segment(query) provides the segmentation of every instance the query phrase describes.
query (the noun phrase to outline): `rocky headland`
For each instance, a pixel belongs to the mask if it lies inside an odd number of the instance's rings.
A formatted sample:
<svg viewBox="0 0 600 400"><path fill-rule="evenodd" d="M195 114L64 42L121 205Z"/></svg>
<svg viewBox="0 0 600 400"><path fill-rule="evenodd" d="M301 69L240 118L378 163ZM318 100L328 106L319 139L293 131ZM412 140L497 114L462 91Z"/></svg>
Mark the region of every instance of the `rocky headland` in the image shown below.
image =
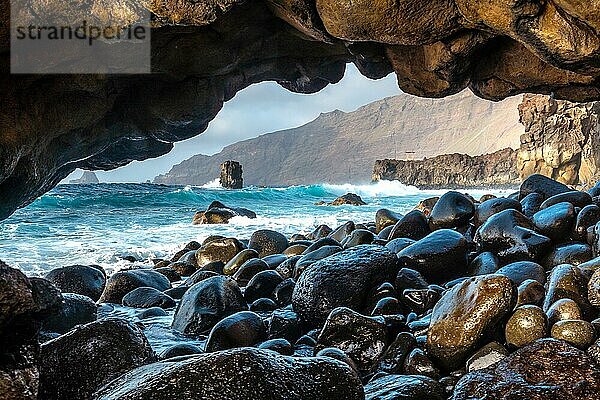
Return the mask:
<svg viewBox="0 0 600 400"><path fill-rule="evenodd" d="M464 154L446 154L421 160L399 160L391 159L377 160L373 168L372 181L387 180L397 180L405 184L416 186L423 189L440 188L494 187L510 187L517 186L520 180L517 168L517 151L510 148L507 148L496 152L479 156L471 156Z"/></svg>
<svg viewBox="0 0 600 400"><path fill-rule="evenodd" d="M84 171L81 176L80 178L70 180L69 183L72 184L95 184L99 183L99 181L95 173L91 171Z"/></svg>
<svg viewBox="0 0 600 400"><path fill-rule="evenodd" d="M425 201L406 214L380 208L371 221L349 221L337 227L322 226L287 237L273 230L259 229L247 237L212 236L200 243L193 240L170 258L148 260L146 267L119 271L108 276L100 266L71 265L52 270L42 278L30 277L0 262L0 334L2 341L0 364L0 398L58 400L240 399L259 398L268 400L389 399L471 400L476 399L596 400L600 394L600 187L581 192L541 175L533 175L522 182L517 192L503 199L487 194L478 200L455 190ZM158 316L171 318L171 332L190 339L156 353L147 339L144 320ZM112 303L136 309L135 318L102 318L99 312Z"/></svg>

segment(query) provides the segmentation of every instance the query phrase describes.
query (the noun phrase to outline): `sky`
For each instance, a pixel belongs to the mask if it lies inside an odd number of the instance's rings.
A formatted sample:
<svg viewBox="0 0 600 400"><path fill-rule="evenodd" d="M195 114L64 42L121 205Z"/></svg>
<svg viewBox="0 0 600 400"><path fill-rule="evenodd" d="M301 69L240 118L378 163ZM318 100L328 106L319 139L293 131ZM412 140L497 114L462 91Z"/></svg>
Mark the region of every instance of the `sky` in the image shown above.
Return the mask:
<svg viewBox="0 0 600 400"><path fill-rule="evenodd" d="M307 95L292 93L271 82L265 82L254 85L238 93L233 99L226 103L221 111L211 123L205 132L193 138L177 143L171 152L158 158L132 163L112 171L96 171L100 182L142 182L152 179L159 174L168 172L172 166L197 154L213 155L227 145L263 134L299 126L311 121L321 113L337 109L348 112L356 109L361 106L382 98L399 94L399 90L393 73L383 79L375 81L362 76L353 64L349 64L344 78L337 85L330 85L316 94ZM81 177L82 171L77 170L63 181Z"/></svg>

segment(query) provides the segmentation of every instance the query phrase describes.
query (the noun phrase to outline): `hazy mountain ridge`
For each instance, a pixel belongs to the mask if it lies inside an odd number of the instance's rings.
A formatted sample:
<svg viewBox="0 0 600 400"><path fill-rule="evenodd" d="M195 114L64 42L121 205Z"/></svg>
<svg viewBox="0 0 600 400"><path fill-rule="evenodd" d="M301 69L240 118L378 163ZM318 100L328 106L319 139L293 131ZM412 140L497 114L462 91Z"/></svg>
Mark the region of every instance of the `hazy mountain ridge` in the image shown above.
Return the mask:
<svg viewBox="0 0 600 400"><path fill-rule="evenodd" d="M389 158L419 158L452 153L462 153L476 155L493 152L507 147L518 148L520 135L523 131L517 108L521 98L515 97L496 103L479 99L469 92L465 91L457 95L442 99L425 99L403 94L374 102L348 113L337 110L322 114L314 120L300 127L269 133L226 146L221 152L212 156L197 155L173 167L169 173L156 177L156 183L201 185L218 177L220 163L227 160L238 160L243 165L245 185L290 185L297 184L359 182L369 181L375 160Z"/></svg>

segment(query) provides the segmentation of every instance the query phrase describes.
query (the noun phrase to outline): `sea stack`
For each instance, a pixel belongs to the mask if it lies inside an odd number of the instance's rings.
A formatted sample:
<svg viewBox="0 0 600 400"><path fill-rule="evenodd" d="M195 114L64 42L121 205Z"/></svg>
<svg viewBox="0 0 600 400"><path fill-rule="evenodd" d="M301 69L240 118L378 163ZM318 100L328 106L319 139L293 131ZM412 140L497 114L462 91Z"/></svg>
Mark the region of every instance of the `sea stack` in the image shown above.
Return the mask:
<svg viewBox="0 0 600 400"><path fill-rule="evenodd" d="M221 164L220 181L221 186L227 189L240 189L243 187L242 166L239 162L230 160L224 162Z"/></svg>
<svg viewBox="0 0 600 400"><path fill-rule="evenodd" d="M100 183L95 173L91 171L84 171L81 177L77 179L70 180L69 183L72 184L96 184Z"/></svg>

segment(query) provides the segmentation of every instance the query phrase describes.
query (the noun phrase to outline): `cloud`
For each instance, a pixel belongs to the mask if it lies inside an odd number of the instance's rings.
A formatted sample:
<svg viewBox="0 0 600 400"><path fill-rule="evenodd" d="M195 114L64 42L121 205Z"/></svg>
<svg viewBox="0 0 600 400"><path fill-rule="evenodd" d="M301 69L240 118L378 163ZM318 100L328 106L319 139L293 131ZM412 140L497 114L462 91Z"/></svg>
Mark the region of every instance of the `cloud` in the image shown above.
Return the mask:
<svg viewBox="0 0 600 400"><path fill-rule="evenodd" d="M211 122L207 131L196 137L175 144L175 148L168 154L155 159L132 163L124 167L109 172L97 171L98 178L104 182L141 182L152 179L158 174L166 172L174 165L196 154L213 154L219 152L226 145L266 133L294 127L302 125L316 118L320 113L334 110L351 111L363 105L379 99L400 93L393 74L381 80L374 81L362 76L353 65L349 65L345 77L337 85L330 85L318 93L309 95L291 93L272 82L265 82L254 85L238 93L233 99L226 103L217 117ZM72 175L77 177L82 173L78 171Z"/></svg>

